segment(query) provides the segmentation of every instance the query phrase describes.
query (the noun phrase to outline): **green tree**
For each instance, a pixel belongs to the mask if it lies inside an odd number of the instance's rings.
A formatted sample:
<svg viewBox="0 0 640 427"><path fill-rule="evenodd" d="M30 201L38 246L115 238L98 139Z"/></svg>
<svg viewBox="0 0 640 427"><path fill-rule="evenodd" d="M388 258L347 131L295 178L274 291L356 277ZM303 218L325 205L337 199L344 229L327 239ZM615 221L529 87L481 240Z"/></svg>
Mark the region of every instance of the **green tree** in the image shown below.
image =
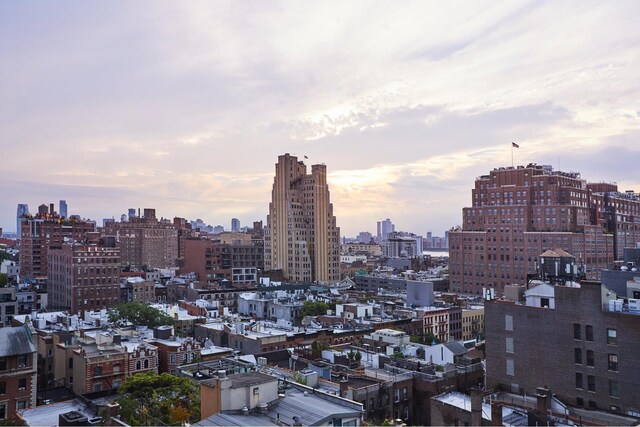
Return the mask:
<svg viewBox="0 0 640 427"><path fill-rule="evenodd" d="M127 377L118 390L122 394L118 401L121 406L121 416L124 421L132 425L180 425L187 421L192 423L200 420L199 386L190 379L177 377L168 373L159 374L151 373L144 373Z"/></svg>
<svg viewBox="0 0 640 427"><path fill-rule="evenodd" d="M121 304L109 311L109 320L120 326L124 326L129 322L134 325L146 326L150 328L165 325L173 325L173 319L159 310L155 308L139 302L128 302L130 303Z"/></svg>
<svg viewBox="0 0 640 427"><path fill-rule="evenodd" d="M309 316L325 315L329 309L329 305L321 301L305 301L299 312L300 317Z"/></svg>
<svg viewBox="0 0 640 427"><path fill-rule="evenodd" d="M0 273L0 286L6 286L8 283L8 278L7 274L3 273Z"/></svg>

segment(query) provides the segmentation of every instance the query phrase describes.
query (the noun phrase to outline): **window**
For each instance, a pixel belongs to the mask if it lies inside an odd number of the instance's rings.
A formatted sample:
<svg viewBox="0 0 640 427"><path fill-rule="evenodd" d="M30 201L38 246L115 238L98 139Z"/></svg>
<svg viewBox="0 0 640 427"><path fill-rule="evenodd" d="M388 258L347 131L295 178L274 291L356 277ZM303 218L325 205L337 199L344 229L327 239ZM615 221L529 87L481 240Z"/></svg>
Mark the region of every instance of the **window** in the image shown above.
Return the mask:
<svg viewBox="0 0 640 427"><path fill-rule="evenodd" d="M94 392L98 392L101 391L101 384L99 383L97 383L93 385L93 390Z"/></svg>
<svg viewBox="0 0 640 427"><path fill-rule="evenodd" d="M170 363L175 363L176 361L176 354L174 353L173 352L170 356Z"/></svg>
<svg viewBox="0 0 640 427"><path fill-rule="evenodd" d="M147 369L149 368L149 361L150 360L146 359L144 361L144 368Z"/></svg>
<svg viewBox="0 0 640 427"><path fill-rule="evenodd" d="M611 371L617 372L618 370L618 358L616 354L609 354L608 357L608 370Z"/></svg>
<svg viewBox="0 0 640 427"><path fill-rule="evenodd" d="M574 323L574 339L579 340L581 339L581 325L576 323Z"/></svg>
<svg viewBox="0 0 640 427"><path fill-rule="evenodd" d="M509 331L513 331L513 316L511 315L505 315L505 330Z"/></svg>
<svg viewBox="0 0 640 427"><path fill-rule="evenodd" d="M141 368L141 361L139 360L137 360L135 364L135 368L136 370L140 370Z"/></svg>
<svg viewBox="0 0 640 427"><path fill-rule="evenodd" d="M7 414L6 403L0 403L0 420L3 420L7 418Z"/></svg>
<svg viewBox="0 0 640 427"><path fill-rule="evenodd" d="M513 337L506 337L505 347L505 351L508 353L513 353L514 351L514 341Z"/></svg>
<svg viewBox="0 0 640 427"><path fill-rule="evenodd" d="M69 369L73 368L73 358L71 357L69 358L68 359L68 367Z"/></svg>
<svg viewBox="0 0 640 427"><path fill-rule="evenodd" d="M404 386L406 387L403 387L403 400L407 400L408 398L408 387Z"/></svg>
<svg viewBox="0 0 640 427"><path fill-rule="evenodd" d="M613 345L617 344L617 331L616 329L608 328L607 331L607 344Z"/></svg>
<svg viewBox="0 0 640 427"><path fill-rule="evenodd" d="M25 355L19 355L18 358L18 366L19 368L23 368L27 366L27 356Z"/></svg>
<svg viewBox="0 0 640 427"><path fill-rule="evenodd" d="M94 376L101 376L102 374L102 368L101 366L97 366L95 367L94 368Z"/></svg>
<svg viewBox="0 0 640 427"><path fill-rule="evenodd" d="M394 402L399 402L400 398L400 391L399 389L395 389L394 392Z"/></svg>
<svg viewBox="0 0 640 427"><path fill-rule="evenodd" d="M582 389L583 387L583 378L582 373L575 373L575 387L578 389Z"/></svg>
<svg viewBox="0 0 640 427"><path fill-rule="evenodd" d="M506 362L506 374L509 375L514 375L514 360L512 359L507 359Z"/></svg>
<svg viewBox="0 0 640 427"><path fill-rule="evenodd" d="M585 337L586 341L593 341L593 326L591 325L586 325L585 332Z"/></svg>
<svg viewBox="0 0 640 427"><path fill-rule="evenodd" d="M18 389L19 391L26 390L27 385L27 381L26 378L20 378L18 381Z"/></svg>
<svg viewBox="0 0 640 427"><path fill-rule="evenodd" d="M618 382L616 381L611 381L610 379L609 384L609 396L614 397L619 397L618 384Z"/></svg>
<svg viewBox="0 0 640 427"><path fill-rule="evenodd" d="M577 364L582 364L582 350L579 348L575 348L574 351L574 363Z"/></svg>
<svg viewBox="0 0 640 427"><path fill-rule="evenodd" d="M6 393L6 382L0 382L0 395Z"/></svg>
<svg viewBox="0 0 640 427"><path fill-rule="evenodd" d="M586 353L586 362L587 366L594 367L594 352L591 350L587 350Z"/></svg>
<svg viewBox="0 0 640 427"><path fill-rule="evenodd" d="M16 403L16 410L26 409L26 400L18 400Z"/></svg>
<svg viewBox="0 0 640 427"><path fill-rule="evenodd" d="M588 391L593 392L595 392L595 377L591 375L588 375Z"/></svg>

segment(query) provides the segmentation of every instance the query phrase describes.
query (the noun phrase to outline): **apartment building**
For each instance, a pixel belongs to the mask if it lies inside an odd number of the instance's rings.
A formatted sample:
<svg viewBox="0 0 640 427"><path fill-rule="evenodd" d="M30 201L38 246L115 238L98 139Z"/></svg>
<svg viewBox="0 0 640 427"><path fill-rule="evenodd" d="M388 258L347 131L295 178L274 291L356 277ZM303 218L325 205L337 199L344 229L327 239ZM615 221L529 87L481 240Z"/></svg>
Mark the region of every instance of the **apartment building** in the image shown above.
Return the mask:
<svg viewBox="0 0 640 427"><path fill-rule="evenodd" d="M265 270L281 270L285 279L298 282L314 282L335 283L340 280L340 230L336 223L327 182L327 169L325 165L312 165L310 174L307 173L307 166L296 157L286 154L278 157L267 223L265 238Z"/></svg>
<svg viewBox="0 0 640 427"><path fill-rule="evenodd" d="M545 386L563 402L573 406L610 411L640 417L640 372L637 368L640 364L640 311L633 310L633 300L618 295L597 282L584 281L570 286L542 284L526 291L522 301L494 300L485 302L487 386L503 388L512 392L533 394L537 387Z"/></svg>
<svg viewBox="0 0 640 427"><path fill-rule="evenodd" d="M91 244L70 243L72 244L64 244L59 248L50 250L48 256L49 263L48 274L48 307L55 309L66 309L74 313L113 307L120 303L120 286L119 282L120 264L120 250L115 247L109 247Z"/></svg>
<svg viewBox="0 0 640 427"><path fill-rule="evenodd" d="M472 190L472 205L463 209L462 229L449 232L449 263L451 290L460 293L481 295L483 287L494 288L498 296L502 294L506 285L526 282L528 274L536 274L537 255L549 249L560 248L575 255L588 279L599 279L600 270L610 268L625 248L640 240L640 196L634 193L618 193L615 184L588 184L578 173L557 171L550 167L531 164L526 166L496 168L487 175L478 177Z"/></svg>
<svg viewBox="0 0 640 427"><path fill-rule="evenodd" d="M15 417L16 411L23 409L31 408L36 406L37 386L37 349L32 340L31 331L25 326L7 327L0 328L0 375L0 421Z"/></svg>

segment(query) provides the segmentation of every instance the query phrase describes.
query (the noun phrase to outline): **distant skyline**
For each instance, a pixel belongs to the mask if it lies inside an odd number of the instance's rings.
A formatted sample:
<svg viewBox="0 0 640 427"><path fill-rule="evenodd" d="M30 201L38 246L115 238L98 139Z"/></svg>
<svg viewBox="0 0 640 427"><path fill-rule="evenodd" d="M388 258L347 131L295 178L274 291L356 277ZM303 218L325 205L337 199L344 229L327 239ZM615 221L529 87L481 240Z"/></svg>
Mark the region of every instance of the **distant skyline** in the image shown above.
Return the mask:
<svg viewBox="0 0 640 427"><path fill-rule="evenodd" d="M390 217L398 230L439 235L462 220L462 208L470 205L474 179L496 167L511 165L511 141L515 141L514 162L548 164L565 171L579 171L587 181L616 181L621 191L640 190L640 86L636 80L640 66L640 3L636 1L494 2L275 2L178 2L160 1L104 2L64 1L58 2L0 1L0 148L2 156L0 187L0 228L15 232L17 204L26 202L33 213L39 204L67 200L69 212L96 220L126 213L128 208L156 207L158 216L200 218L212 225L228 225L235 216L243 225L266 219L277 156L289 152L310 164L327 164L331 199L342 235L354 236L362 230L375 234L377 221Z"/></svg>

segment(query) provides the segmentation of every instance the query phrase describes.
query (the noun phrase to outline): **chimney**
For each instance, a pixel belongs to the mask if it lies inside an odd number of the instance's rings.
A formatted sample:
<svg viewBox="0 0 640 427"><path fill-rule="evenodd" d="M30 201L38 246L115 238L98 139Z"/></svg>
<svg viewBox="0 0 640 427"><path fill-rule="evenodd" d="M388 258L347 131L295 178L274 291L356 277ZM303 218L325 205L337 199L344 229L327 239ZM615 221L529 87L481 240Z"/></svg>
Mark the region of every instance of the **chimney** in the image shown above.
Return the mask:
<svg viewBox="0 0 640 427"><path fill-rule="evenodd" d="M475 387L471 389L471 426L482 426L482 389Z"/></svg>
<svg viewBox="0 0 640 427"><path fill-rule="evenodd" d="M113 402L111 403L107 403L106 406L106 416L105 425L110 425L109 421L113 418L118 418L119 416L120 410L120 406L117 402Z"/></svg>
<svg viewBox="0 0 640 427"><path fill-rule="evenodd" d="M492 402L491 407L491 425L494 426L501 426L503 425L502 420L502 404L496 402Z"/></svg>
<svg viewBox="0 0 640 427"><path fill-rule="evenodd" d="M346 397L346 395L348 388L348 380L344 377L342 377L339 383L340 391L340 396L342 397Z"/></svg>
<svg viewBox="0 0 640 427"><path fill-rule="evenodd" d="M550 394L548 389L545 387L539 387L536 389L537 395L536 393L537 403L536 408L537 412L543 414L547 414L549 407Z"/></svg>

